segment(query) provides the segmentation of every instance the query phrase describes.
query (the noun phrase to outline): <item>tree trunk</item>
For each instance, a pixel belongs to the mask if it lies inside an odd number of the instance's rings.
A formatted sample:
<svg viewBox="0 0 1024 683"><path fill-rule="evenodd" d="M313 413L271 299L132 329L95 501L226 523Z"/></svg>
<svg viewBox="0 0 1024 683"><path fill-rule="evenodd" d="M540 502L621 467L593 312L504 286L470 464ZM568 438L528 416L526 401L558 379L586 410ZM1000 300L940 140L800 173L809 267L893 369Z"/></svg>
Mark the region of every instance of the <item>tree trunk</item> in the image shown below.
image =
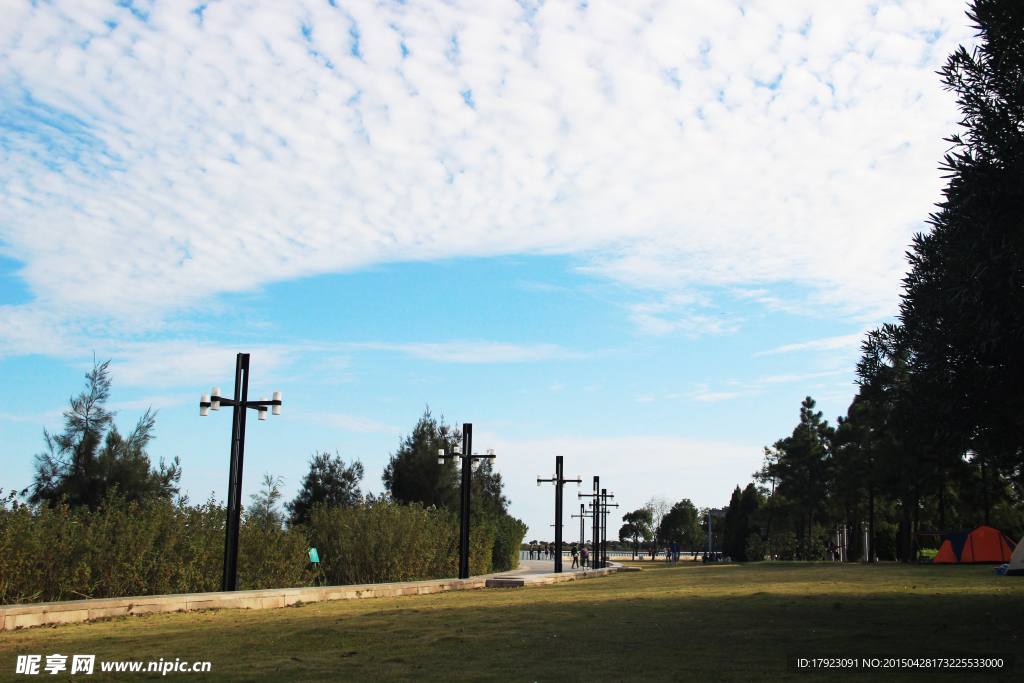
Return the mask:
<svg viewBox="0 0 1024 683"><path fill-rule="evenodd" d="M874 521L875 512L874 497L873 464L873 458L869 463L869 527L868 544L866 550L867 561L873 563L875 560L875 544Z"/></svg>
<svg viewBox="0 0 1024 683"><path fill-rule="evenodd" d="M944 495L945 487L945 471L940 478L938 499L939 507L939 516L940 518L939 531L946 531L945 512L945 499Z"/></svg>
<svg viewBox="0 0 1024 683"><path fill-rule="evenodd" d="M912 541L916 541L916 534L920 529L920 493L919 489L915 484L914 491L914 499L915 501L913 515L912 531L913 533L911 537ZM916 563L919 559L919 551L917 548L920 546L912 542L911 548Z"/></svg>
<svg viewBox="0 0 1024 683"><path fill-rule="evenodd" d="M985 526L990 526L990 510L989 491L985 461L982 457L981 462L981 471L983 487L984 517L984 522Z"/></svg>
<svg viewBox="0 0 1024 683"><path fill-rule="evenodd" d="M813 503L810 504L808 510L808 530L807 553L807 558L808 562L811 558L812 547L814 539L813 532Z"/></svg>
<svg viewBox="0 0 1024 683"><path fill-rule="evenodd" d="M901 537L901 555L900 560L904 563L909 563L910 547L910 536L911 515L910 502L911 498L909 486L905 486L902 504Z"/></svg>

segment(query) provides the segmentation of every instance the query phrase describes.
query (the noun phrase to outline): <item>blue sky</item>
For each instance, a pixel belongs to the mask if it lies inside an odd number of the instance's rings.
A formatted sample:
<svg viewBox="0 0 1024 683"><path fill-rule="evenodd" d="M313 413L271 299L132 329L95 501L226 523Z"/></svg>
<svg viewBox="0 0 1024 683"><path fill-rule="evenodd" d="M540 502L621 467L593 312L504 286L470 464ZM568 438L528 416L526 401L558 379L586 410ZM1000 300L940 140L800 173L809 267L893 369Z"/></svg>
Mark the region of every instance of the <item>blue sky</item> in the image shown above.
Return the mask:
<svg viewBox="0 0 1024 683"><path fill-rule="evenodd" d="M937 2L849 3L838 9L811 3L515 3L226 2L208 5L56 1L18 3L0 31L0 354L0 463L4 489L28 486L44 428L59 429L63 410L95 355L112 361L115 406L126 429L150 405L160 410L152 456L183 459L183 487L194 500L225 496L229 423L224 413L199 420L198 394L231 386L235 352L252 352L252 395L284 391L284 415L250 426L245 493L254 492L264 471L286 477L285 494L293 496L313 450L331 450L366 464L365 489L380 492L381 468L427 406L450 422L473 422L477 449L496 448L514 513L531 525L531 537L548 534L552 492L533 483L564 454L568 473L602 477L627 511L654 495L718 506L759 467L763 448L793 429L801 398L812 394L830 420L846 411L861 334L895 314L907 245L941 195L937 165L958 116L935 73L954 46L973 41L961 5Z"/></svg>

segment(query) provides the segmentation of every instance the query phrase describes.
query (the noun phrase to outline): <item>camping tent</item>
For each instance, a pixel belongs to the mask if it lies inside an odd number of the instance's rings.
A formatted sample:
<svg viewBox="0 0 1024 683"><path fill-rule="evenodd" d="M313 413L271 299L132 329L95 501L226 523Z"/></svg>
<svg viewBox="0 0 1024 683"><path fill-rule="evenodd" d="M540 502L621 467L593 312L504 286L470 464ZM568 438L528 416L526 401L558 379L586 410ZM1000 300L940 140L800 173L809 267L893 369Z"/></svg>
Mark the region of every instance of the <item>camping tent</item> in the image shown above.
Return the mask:
<svg viewBox="0 0 1024 683"><path fill-rule="evenodd" d="M1009 566L1006 572L1006 575L1015 576L1024 576L1024 539L1023 537L1015 549L1009 562Z"/></svg>
<svg viewBox="0 0 1024 683"><path fill-rule="evenodd" d="M948 533L932 563L989 563L993 562L1004 563L1009 562L1017 544L996 529L986 526L981 526L970 531L957 531Z"/></svg>

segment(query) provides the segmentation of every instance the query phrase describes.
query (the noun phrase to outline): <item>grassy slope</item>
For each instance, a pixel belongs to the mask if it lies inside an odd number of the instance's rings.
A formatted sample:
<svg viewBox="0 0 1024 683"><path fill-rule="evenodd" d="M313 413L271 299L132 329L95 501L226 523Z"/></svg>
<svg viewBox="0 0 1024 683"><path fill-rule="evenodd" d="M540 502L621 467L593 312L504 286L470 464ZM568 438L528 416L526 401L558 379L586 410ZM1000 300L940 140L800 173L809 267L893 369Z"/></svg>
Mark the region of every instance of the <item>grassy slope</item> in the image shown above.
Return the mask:
<svg viewBox="0 0 1024 683"><path fill-rule="evenodd" d="M597 680L595 667L619 680L664 679L667 675L713 681L788 680L1022 680L1024 655L1019 654L1014 673L993 674L924 672L799 672L786 668L786 654L897 654L915 656L943 653L1024 652L1024 579L996 577L986 566L957 567L765 563L742 566L696 566L687 562L673 568L643 562L646 571L540 588L472 591L428 596L310 604L288 609L250 612L230 610L124 618L104 622L0 633L0 680L28 679L13 674L16 654L96 654L99 659L182 659L212 661L214 674L198 678L221 681L435 680L456 681L496 680L507 681ZM148 680L153 674L97 674L79 680Z"/></svg>

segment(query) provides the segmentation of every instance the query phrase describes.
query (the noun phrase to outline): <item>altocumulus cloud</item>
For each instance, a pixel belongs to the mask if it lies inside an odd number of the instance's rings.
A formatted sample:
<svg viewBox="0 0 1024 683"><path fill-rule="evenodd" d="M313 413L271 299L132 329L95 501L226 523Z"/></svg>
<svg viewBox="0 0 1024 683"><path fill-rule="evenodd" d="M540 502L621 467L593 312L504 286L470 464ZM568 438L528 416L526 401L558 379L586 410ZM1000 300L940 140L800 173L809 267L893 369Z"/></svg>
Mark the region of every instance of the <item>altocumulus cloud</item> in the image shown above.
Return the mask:
<svg viewBox="0 0 1024 683"><path fill-rule="evenodd" d="M706 324L675 311L691 290L707 287L796 282L809 288L813 305L841 306L866 317L893 312L906 242L936 199L942 182L935 168L957 112L933 73L956 44L971 41L961 3L943 0L906 2L594 2L274 0L210 3L87 0L9 1L0 24L0 247L19 262L35 301L0 311L0 337L10 349L60 352L61 338L92 325L131 321L132 329L147 329L217 293L252 289L269 282L389 261L519 253L588 254L594 271L652 292L652 304L636 312L642 326L701 330ZM404 351L429 358L444 351L424 347Z"/></svg>

